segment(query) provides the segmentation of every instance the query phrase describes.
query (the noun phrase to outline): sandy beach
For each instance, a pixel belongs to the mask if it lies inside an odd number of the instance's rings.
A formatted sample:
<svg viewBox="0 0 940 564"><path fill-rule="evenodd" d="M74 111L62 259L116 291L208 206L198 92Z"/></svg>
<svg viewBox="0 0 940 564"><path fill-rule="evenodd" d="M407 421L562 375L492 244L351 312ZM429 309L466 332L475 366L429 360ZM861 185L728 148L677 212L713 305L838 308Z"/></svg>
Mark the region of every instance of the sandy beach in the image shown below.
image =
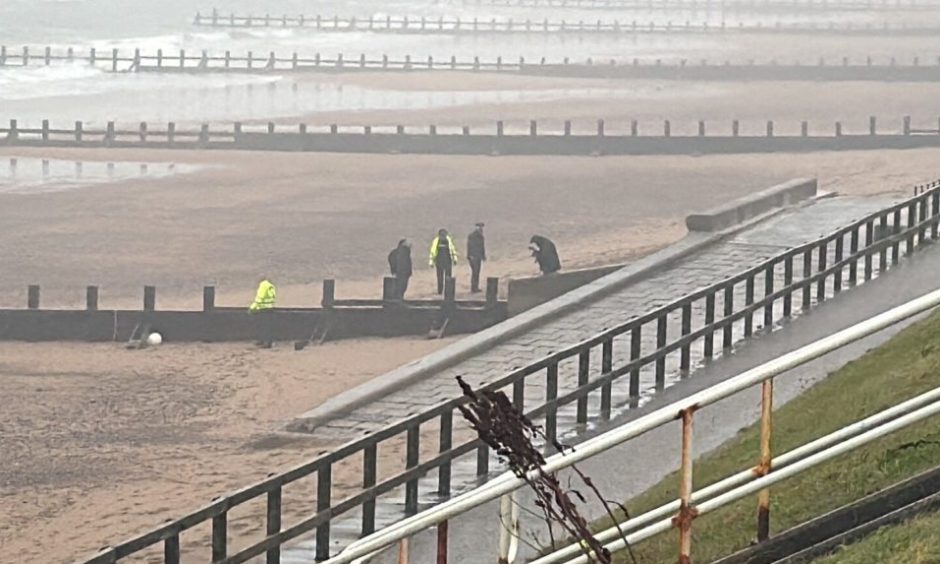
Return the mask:
<svg viewBox="0 0 940 564"><path fill-rule="evenodd" d="M537 274L526 247L533 233L555 240L565 269L629 262L684 237L686 216L796 177L818 176L821 190L848 194L903 193L940 175L940 149L800 154L618 157L477 157L79 149L1 148L0 169L12 158L92 162L176 163L183 172L162 178L132 178L48 192L0 192L0 308L24 308L28 284L41 284L43 307L83 307L85 285L99 285L101 308L140 307L144 285L156 285L158 309L199 309L203 285L216 285L218 305L247 306L260 275L277 282L281 306L317 305L323 278L337 279L337 297L379 297L388 252L401 237L411 239L416 270L410 296L430 296L435 282L426 261L427 246L438 228L449 228L462 251L473 223L485 221L489 259L483 274L508 279ZM66 563L195 509L214 497L314 457L337 444L278 432L285 421L339 393L452 342L399 339L334 342L297 353L284 346L261 352L245 344L176 345L131 352L116 344L0 343L0 563ZM30 83L0 83L18 96L4 101L5 119L50 120L56 123L157 120L263 123L437 126L495 130L495 120L505 120L508 132L526 130L531 119L546 132L572 119L575 131L592 131L603 118L609 135L626 133L635 118L644 134L658 134L668 118L674 135L694 134L700 119L714 132L730 132L731 120L740 119L742 135L762 132L771 118L779 135L796 133L805 119L814 133L831 133L838 119L847 133L867 133L869 115L877 116L882 131L898 130L904 115L913 115L915 127L937 127L938 84L615 81L465 73L350 73L236 77L108 76L93 69L65 68L62 76L42 77L40 67ZM838 62L844 57L936 63L936 38L755 36L728 34L703 37L648 36L615 40L394 38L369 52L451 53L493 59L495 55L583 59L701 60ZM313 39L287 34L203 34L177 31L187 23L173 14L139 32L167 50L204 41L244 48L357 53L372 48L373 37ZM262 534L261 506L252 505L230 515L230 539L238 547ZM311 510L313 485L306 481L285 490L286 519ZM204 526L182 537L186 562L208 560ZM357 468L334 471L338 491L358 477ZM469 271L463 262L457 270L459 296L467 296ZM96 33L65 33L59 41L99 41ZM383 468L401 460L391 447L381 454ZM228 8L247 11L255 3L238 1ZM135 561L161 561L158 549ZM135 47L130 38L117 40L123 49Z"/></svg>

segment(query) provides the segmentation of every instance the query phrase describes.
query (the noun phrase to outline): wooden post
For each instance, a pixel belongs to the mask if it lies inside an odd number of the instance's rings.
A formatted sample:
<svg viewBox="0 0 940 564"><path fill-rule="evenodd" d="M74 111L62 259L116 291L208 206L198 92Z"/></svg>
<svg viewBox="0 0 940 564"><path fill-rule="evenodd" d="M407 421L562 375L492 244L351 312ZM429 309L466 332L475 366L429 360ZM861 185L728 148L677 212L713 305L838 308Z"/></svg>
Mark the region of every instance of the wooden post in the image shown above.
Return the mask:
<svg viewBox="0 0 940 564"><path fill-rule="evenodd" d="M15 141L18 137L18 123L16 119L11 119L10 122L9 129L8 138Z"/></svg>
<svg viewBox="0 0 940 564"><path fill-rule="evenodd" d="M671 135L671 128L670 121L665 119L664 124L664 137L670 137Z"/></svg>
<svg viewBox="0 0 940 564"><path fill-rule="evenodd" d="M874 116L870 116L869 120L869 124L870 134L871 135L873 136L877 134L876 129L876 117Z"/></svg>
<svg viewBox="0 0 940 564"><path fill-rule="evenodd" d="M167 140L168 144L173 144L175 141L175 122L168 122L167 127Z"/></svg>
<svg viewBox="0 0 940 564"><path fill-rule="evenodd" d="M144 286L144 294L143 307L144 311L155 311L156 290L155 286Z"/></svg>
<svg viewBox="0 0 940 564"><path fill-rule="evenodd" d="M705 121L701 119L698 123L698 134L700 137L704 137L706 133Z"/></svg>
<svg viewBox="0 0 940 564"><path fill-rule="evenodd" d="M535 120L531 120L530 123L530 136L537 136L537 121Z"/></svg>
<svg viewBox="0 0 940 564"><path fill-rule="evenodd" d="M86 286L86 310L90 311L94 311L98 310L99 292L99 288L96 286Z"/></svg>
<svg viewBox="0 0 940 564"><path fill-rule="evenodd" d="M76 142L81 142L83 135L83 121L75 121L75 125L74 129L75 137Z"/></svg>
<svg viewBox="0 0 940 564"><path fill-rule="evenodd" d="M571 134L571 121L569 120L565 120L564 125L564 135L566 136L570 136Z"/></svg>
<svg viewBox="0 0 940 564"><path fill-rule="evenodd" d="M597 136L602 138L605 134L605 124L603 119L599 119L597 122Z"/></svg>
<svg viewBox="0 0 940 564"><path fill-rule="evenodd" d="M383 307L387 307L392 302L398 300L397 289L397 281L395 277L387 276L383 278L383 284L382 297Z"/></svg>
<svg viewBox="0 0 940 564"><path fill-rule="evenodd" d="M203 291L203 312L212 312L215 308L215 286L204 286Z"/></svg>
<svg viewBox="0 0 940 564"><path fill-rule="evenodd" d="M841 137L842 135L842 126L841 122L836 122L835 125L835 136L837 137Z"/></svg>
<svg viewBox="0 0 940 564"><path fill-rule="evenodd" d="M801 124L801 136L804 137L808 137L808 122L806 121L802 121Z"/></svg>
<svg viewBox="0 0 940 564"><path fill-rule="evenodd" d="M49 137L49 119L43 119L41 126L41 139L44 141L48 141Z"/></svg>
<svg viewBox="0 0 940 564"><path fill-rule="evenodd" d="M445 278L444 299L441 307L447 311L453 311L456 307L456 280L452 277Z"/></svg>
<svg viewBox="0 0 940 564"><path fill-rule="evenodd" d="M321 306L325 309L330 309L334 307L335 299L335 279L324 279L322 285Z"/></svg>
<svg viewBox="0 0 940 564"><path fill-rule="evenodd" d="M486 308L494 308L498 303L499 278L495 277L487 277L486 282Z"/></svg>
<svg viewBox="0 0 940 564"><path fill-rule="evenodd" d="M28 285L27 307L30 309L40 309L40 285Z"/></svg>
<svg viewBox="0 0 940 564"><path fill-rule="evenodd" d="M736 118L732 123L732 134L735 138L739 136L739 122Z"/></svg>
<svg viewBox="0 0 940 564"><path fill-rule="evenodd" d="M903 121L903 134L908 137L911 133L911 116L904 116Z"/></svg>
<svg viewBox="0 0 940 564"><path fill-rule="evenodd" d="M147 123L145 122L140 122L139 127L139 137L141 142L146 142L147 136Z"/></svg>
<svg viewBox="0 0 940 564"><path fill-rule="evenodd" d="M767 122L766 129L766 136L769 137L773 137L774 135L774 123L771 119Z"/></svg>
<svg viewBox="0 0 940 564"><path fill-rule="evenodd" d="M499 120L501 121L497 121L497 130L496 135L500 137L503 136L504 126L503 121Z"/></svg>

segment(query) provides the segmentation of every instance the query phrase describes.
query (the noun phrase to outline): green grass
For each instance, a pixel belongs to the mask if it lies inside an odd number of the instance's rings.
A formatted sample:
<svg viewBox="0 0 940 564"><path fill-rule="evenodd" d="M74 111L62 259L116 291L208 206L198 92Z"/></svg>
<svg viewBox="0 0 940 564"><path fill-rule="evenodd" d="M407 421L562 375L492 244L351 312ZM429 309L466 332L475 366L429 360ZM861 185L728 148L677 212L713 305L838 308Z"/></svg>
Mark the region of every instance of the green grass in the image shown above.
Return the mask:
<svg viewBox="0 0 940 564"><path fill-rule="evenodd" d="M940 385L940 313L906 329L883 346L850 363L774 413L774 453L782 453ZM777 485L771 491L771 533L779 532L937 465L940 461L940 417L934 417L911 426ZM756 533L756 498L747 498L694 520L693 528L693 561L709 562L749 545ZM700 488L757 463L760 427L756 424L744 430L713 453L697 461L694 468L695 487ZM634 549L640 563L676 562L677 558L677 531L670 531L638 544ZM678 497L678 479L674 473L628 504L634 516ZM627 562L626 554L621 553L618 562ZM932 546L937 547L940 540L934 538Z"/></svg>
<svg viewBox="0 0 940 564"><path fill-rule="evenodd" d="M854 544L843 547L831 556L817 560L818 564L870 564L874 562L885 564L935 564L940 562L940 513L933 513L919 516L907 522L894 526L881 529Z"/></svg>

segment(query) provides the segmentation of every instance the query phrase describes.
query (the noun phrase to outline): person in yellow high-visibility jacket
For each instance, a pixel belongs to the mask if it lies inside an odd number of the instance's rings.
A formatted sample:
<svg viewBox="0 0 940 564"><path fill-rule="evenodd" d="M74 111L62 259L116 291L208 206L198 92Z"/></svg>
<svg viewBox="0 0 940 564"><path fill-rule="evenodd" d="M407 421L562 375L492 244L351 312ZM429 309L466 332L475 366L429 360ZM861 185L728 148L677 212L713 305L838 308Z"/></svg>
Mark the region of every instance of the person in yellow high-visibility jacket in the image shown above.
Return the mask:
<svg viewBox="0 0 940 564"><path fill-rule="evenodd" d="M249 305L249 312L256 315L256 323L258 338L257 344L264 348L273 348L273 319L272 314L276 303L277 293L275 285L268 280L267 277L263 277L259 284L254 301Z"/></svg>
<svg viewBox="0 0 940 564"><path fill-rule="evenodd" d="M429 254L429 267L436 267L437 277L437 294L444 294L444 283L446 278L452 278L453 268L457 263L458 257L457 249L452 237L448 233L446 229L440 229L437 236L432 241Z"/></svg>

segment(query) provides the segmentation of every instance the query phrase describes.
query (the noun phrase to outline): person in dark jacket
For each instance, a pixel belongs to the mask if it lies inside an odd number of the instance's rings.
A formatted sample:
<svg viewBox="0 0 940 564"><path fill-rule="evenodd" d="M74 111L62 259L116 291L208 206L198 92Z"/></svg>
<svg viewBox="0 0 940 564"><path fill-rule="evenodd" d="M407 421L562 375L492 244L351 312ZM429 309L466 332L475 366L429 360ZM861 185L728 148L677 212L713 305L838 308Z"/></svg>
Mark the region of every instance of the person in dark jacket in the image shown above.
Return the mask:
<svg viewBox="0 0 940 564"><path fill-rule="evenodd" d="M467 240L467 257L471 272L471 293L477 293L481 292L480 285L480 278L482 262L486 261L485 239L483 232L484 223L476 223L474 231L471 232Z"/></svg>
<svg viewBox="0 0 940 564"><path fill-rule="evenodd" d="M558 272L561 268L560 260L554 243L547 238L539 235L534 235L530 240L530 248L533 256L538 264L543 275Z"/></svg>
<svg viewBox="0 0 940 564"><path fill-rule="evenodd" d="M401 239L398 243L397 247L390 252L388 256L388 260L391 273L396 279L396 294L399 299L403 299L408 286L409 280L413 272L411 249L411 243L406 239Z"/></svg>

